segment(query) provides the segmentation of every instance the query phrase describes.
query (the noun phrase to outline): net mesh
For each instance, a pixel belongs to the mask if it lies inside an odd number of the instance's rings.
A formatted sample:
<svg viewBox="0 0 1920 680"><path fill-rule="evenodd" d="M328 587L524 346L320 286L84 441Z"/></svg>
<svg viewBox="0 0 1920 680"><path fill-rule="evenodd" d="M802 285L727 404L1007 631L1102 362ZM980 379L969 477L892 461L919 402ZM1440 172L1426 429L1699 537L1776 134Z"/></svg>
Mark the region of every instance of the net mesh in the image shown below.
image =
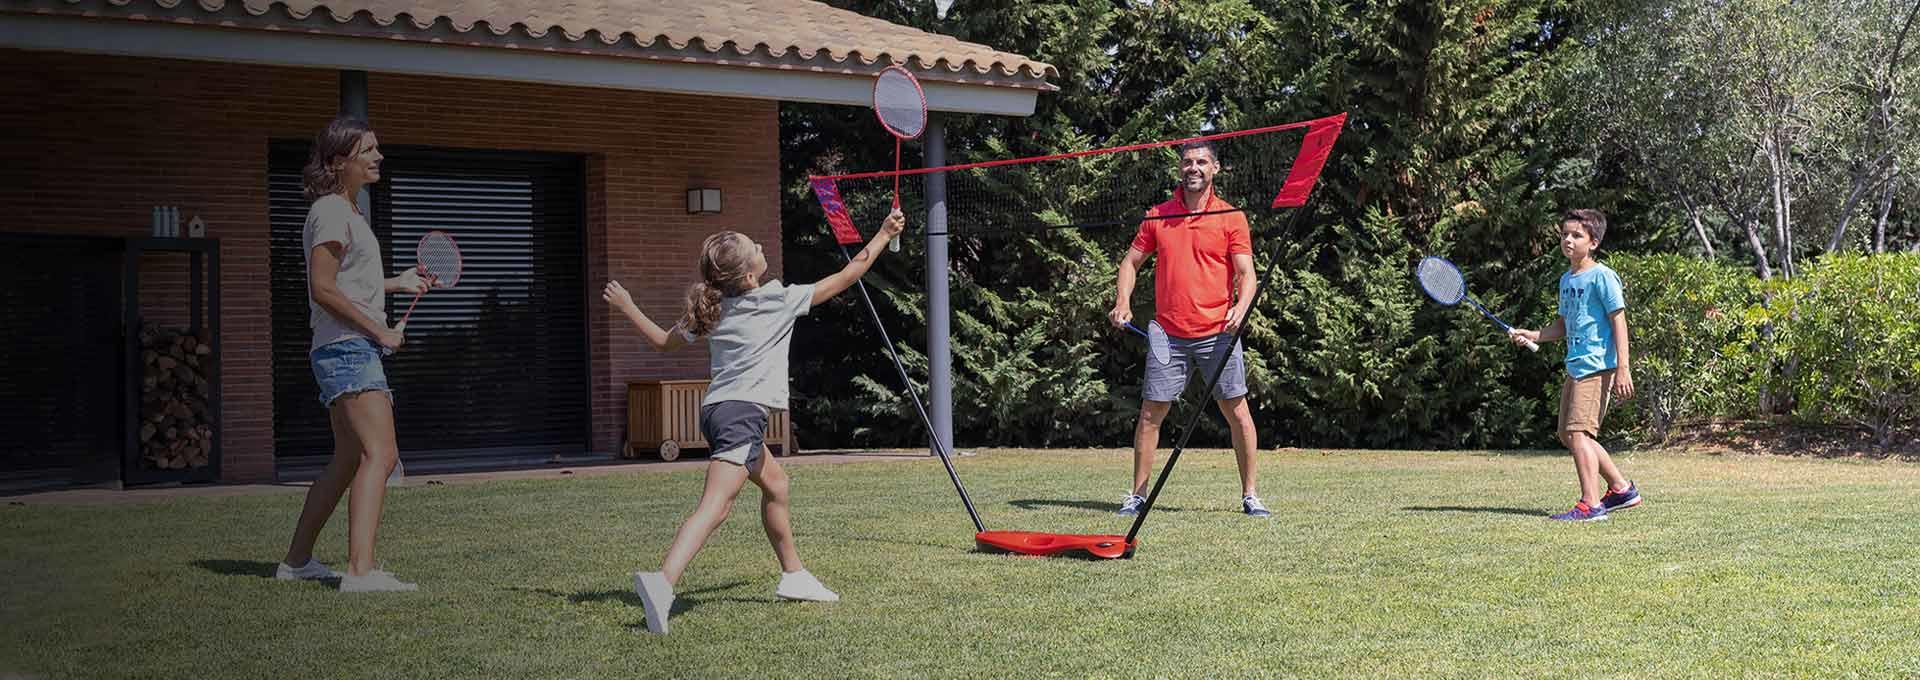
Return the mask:
<svg viewBox="0 0 1920 680"><path fill-rule="evenodd" d="M451 237L445 233L436 231L429 233L422 238L417 248L417 261L423 275L430 276L435 288L453 288L461 278L462 260L457 246Z"/></svg>
<svg viewBox="0 0 1920 680"><path fill-rule="evenodd" d="M1417 276L1424 290L1436 301L1446 305L1458 304L1464 296L1465 289L1463 276L1459 270L1451 264L1439 258L1430 256L1422 260L1417 270Z"/></svg>
<svg viewBox="0 0 1920 680"><path fill-rule="evenodd" d="M928 118L923 92L912 75L904 70L893 68L882 72L876 81L874 92L874 108L882 123L895 135L909 139L918 138L924 131Z"/></svg>
<svg viewBox="0 0 1920 680"><path fill-rule="evenodd" d="M909 215L925 215L927 206L926 176L938 171L945 177L948 236L998 238L1056 229L1137 227L1148 209L1174 198L1181 181L1180 156L1184 144L1203 141L1212 147L1219 169L1213 180L1213 192L1227 207L1214 206L1201 212L1235 211L1244 213L1256 234L1278 225L1272 219L1276 209L1303 205L1345 120L1345 114L1309 121L1195 138L1086 150L1068 154L886 172L814 176L811 185L837 240L844 245L864 242L892 207L895 182L899 180L900 209ZM909 221L907 237L925 236L925 225ZM1162 214L1163 219L1186 217L1197 213L1181 209Z"/></svg>

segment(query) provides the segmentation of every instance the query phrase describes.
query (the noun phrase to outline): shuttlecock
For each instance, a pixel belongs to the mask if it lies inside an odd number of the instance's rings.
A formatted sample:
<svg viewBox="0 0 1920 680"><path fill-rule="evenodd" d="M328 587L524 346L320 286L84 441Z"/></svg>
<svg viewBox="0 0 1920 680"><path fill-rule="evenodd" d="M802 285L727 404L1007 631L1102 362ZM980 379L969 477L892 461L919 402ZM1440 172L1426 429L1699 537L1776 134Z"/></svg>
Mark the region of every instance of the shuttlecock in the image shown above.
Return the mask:
<svg viewBox="0 0 1920 680"><path fill-rule="evenodd" d="M937 18L944 19L954 0L935 0L937 14Z"/></svg>

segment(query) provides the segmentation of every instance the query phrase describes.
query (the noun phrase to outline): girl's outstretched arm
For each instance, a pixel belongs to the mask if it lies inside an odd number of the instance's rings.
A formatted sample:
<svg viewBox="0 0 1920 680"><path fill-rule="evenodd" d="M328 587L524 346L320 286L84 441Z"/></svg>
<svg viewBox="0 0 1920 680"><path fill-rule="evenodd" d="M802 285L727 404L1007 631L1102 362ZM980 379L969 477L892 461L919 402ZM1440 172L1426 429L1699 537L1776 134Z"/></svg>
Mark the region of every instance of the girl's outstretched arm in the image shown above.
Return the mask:
<svg viewBox="0 0 1920 680"><path fill-rule="evenodd" d="M603 299L624 313L647 342L657 351L668 352L676 350L688 344L685 337L677 324L672 330L662 328L638 309L627 290L619 282L610 280L603 289Z"/></svg>
<svg viewBox="0 0 1920 680"><path fill-rule="evenodd" d="M839 272L822 279L815 286L810 305L817 306L849 288L867 272L889 242L903 231L905 222L904 215L896 210L889 215L875 235Z"/></svg>

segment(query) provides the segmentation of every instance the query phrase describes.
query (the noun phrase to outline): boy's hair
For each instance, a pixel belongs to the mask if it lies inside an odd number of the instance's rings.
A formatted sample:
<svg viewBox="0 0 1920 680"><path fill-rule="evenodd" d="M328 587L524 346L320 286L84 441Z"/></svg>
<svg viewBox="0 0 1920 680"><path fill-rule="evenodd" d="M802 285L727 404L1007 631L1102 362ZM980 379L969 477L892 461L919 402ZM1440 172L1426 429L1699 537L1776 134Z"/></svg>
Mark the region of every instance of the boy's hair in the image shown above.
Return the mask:
<svg viewBox="0 0 1920 680"><path fill-rule="evenodd" d="M1570 222L1579 224L1596 244L1603 241L1607 230L1607 219L1604 213L1595 209L1582 208L1571 210L1565 213L1562 219L1562 224Z"/></svg>
<svg viewBox="0 0 1920 680"><path fill-rule="evenodd" d="M735 231L722 231L709 236L703 243L700 267L703 280L690 286L686 296L686 330L694 335L706 335L720 319L720 302L725 297L746 293L754 251L750 240Z"/></svg>

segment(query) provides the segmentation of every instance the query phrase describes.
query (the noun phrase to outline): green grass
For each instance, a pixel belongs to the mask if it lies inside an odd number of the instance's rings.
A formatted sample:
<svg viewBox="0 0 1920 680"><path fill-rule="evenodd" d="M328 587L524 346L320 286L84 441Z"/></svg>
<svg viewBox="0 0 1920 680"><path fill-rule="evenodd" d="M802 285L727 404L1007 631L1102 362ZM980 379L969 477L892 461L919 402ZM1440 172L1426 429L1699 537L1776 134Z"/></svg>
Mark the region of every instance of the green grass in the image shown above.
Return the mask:
<svg viewBox="0 0 1920 680"><path fill-rule="evenodd" d="M317 584L264 579L281 552L301 498L296 494L171 500L131 506L1 505L0 677L15 672L51 677L860 677L989 676L1732 677L1920 675L1920 527L1909 506L1920 494L1920 466L1905 463L1641 453L1619 459L1650 500L1606 523L1569 526L1543 520L1577 495L1565 455L1292 451L1264 454L1263 492L1276 515L1265 522L1239 516L1231 457L1222 451L1193 451L1181 461L1132 561L1023 558L973 552L970 528L937 460L793 467L797 540L810 568L845 598L831 605L776 602L777 568L757 522L757 492L749 490L685 578L670 637L647 635L629 572L654 566L702 487L699 471L401 488L390 499L381 560L425 589L417 594L344 596ZM990 528L1095 533L1125 531L1109 510L1126 482L1124 453L993 451L957 462ZM344 554L344 508L322 539L320 557L338 565Z"/></svg>

